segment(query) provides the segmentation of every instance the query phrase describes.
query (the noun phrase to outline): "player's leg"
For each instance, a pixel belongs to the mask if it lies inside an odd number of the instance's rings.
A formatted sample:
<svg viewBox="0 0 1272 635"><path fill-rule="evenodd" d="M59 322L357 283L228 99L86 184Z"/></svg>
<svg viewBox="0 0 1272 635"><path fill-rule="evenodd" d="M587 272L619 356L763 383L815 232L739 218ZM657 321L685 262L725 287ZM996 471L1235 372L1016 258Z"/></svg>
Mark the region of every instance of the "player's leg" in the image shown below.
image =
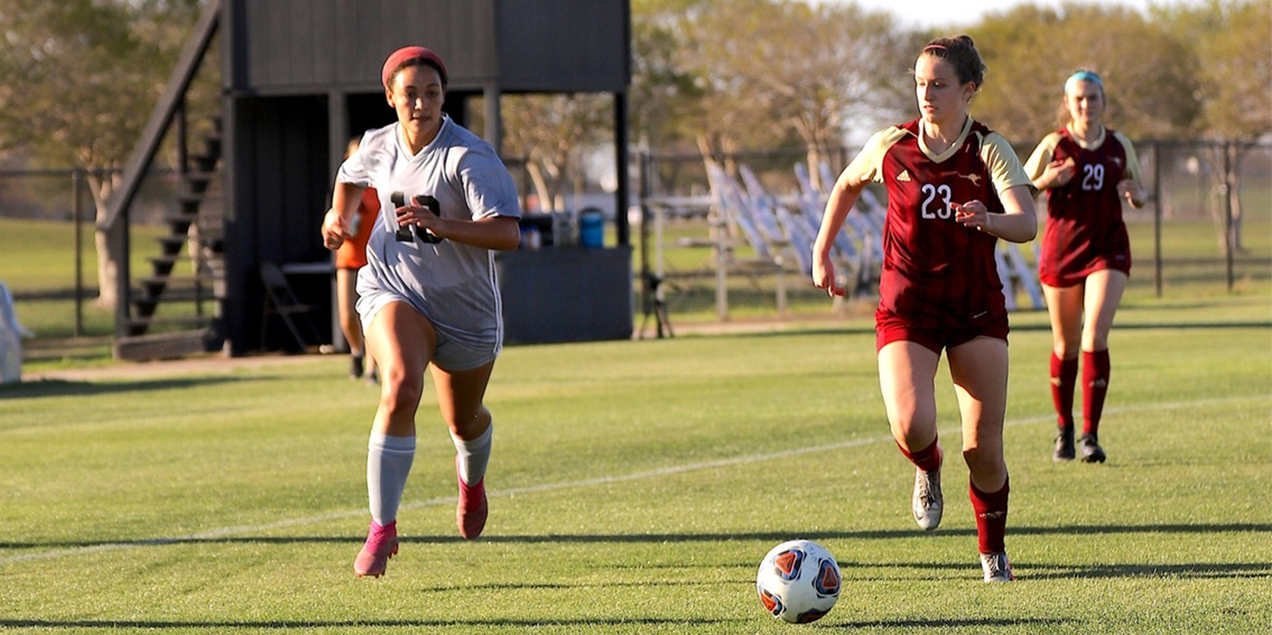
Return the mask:
<svg viewBox="0 0 1272 635"><path fill-rule="evenodd" d="M912 509L916 522L925 530L935 529L940 523L943 510L943 498L940 483L940 470L943 458L937 435L934 379L940 354L915 342L902 340L885 344L878 352L880 384L889 422L895 441L903 453L916 467L915 487L912 499Z"/></svg>
<svg viewBox="0 0 1272 635"><path fill-rule="evenodd" d="M1111 375L1108 340L1116 312L1128 280L1127 275L1120 271L1106 269L1094 272L1087 279L1085 297L1085 323L1083 327L1081 347L1083 360L1083 411L1084 423L1082 440L1080 444L1082 460L1086 462L1103 462L1106 456L1098 441L1099 425Z"/></svg>
<svg viewBox="0 0 1272 635"><path fill-rule="evenodd" d="M345 268L337 268L336 273L336 281L338 316L340 327L349 347L350 357L350 373L351 379L358 379L364 374L364 350L362 329L358 315L355 309L357 295L356 288L357 270Z"/></svg>
<svg viewBox="0 0 1272 635"><path fill-rule="evenodd" d="M1006 407L1008 352L1006 340L988 337L979 337L948 350L950 370L962 415L963 455L970 471L969 494L976 517L979 550L986 582L1013 580L1004 542L1010 489L1007 468L1003 454L1003 426Z"/></svg>
<svg viewBox="0 0 1272 635"><path fill-rule="evenodd" d="M1075 395L1079 362L1079 348L1082 336L1083 296L1083 284L1069 287L1054 287L1043 285L1053 338L1053 347L1050 359L1050 381L1053 404L1057 414L1058 433L1053 456L1055 461L1071 460L1075 457L1073 404Z"/></svg>
<svg viewBox="0 0 1272 635"><path fill-rule="evenodd" d="M494 365L493 360L476 368L462 371L449 371L434 365L432 371L441 414L448 426L457 451L456 468L459 495L456 517L461 536L470 539L478 537L484 528L488 511L484 479L490 455L493 430L491 412L483 405L484 396Z"/></svg>
<svg viewBox="0 0 1272 635"><path fill-rule="evenodd" d="M367 540L355 563L355 571L359 576L368 575L377 577L384 573L388 559L397 552L396 517L416 448L415 416L424 388L424 374L435 346L436 334L428 320L404 302L391 302L377 312L366 330L366 345L379 362L383 380L380 399L368 445L367 475L368 495L372 521Z"/></svg>

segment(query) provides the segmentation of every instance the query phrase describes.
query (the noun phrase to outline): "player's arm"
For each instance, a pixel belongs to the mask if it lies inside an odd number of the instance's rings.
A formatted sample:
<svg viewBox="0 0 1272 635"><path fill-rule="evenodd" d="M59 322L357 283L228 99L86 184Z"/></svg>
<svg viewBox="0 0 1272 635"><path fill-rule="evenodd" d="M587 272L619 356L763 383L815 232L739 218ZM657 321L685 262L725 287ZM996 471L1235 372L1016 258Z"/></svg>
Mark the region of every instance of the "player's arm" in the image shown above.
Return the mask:
<svg viewBox="0 0 1272 635"><path fill-rule="evenodd" d="M826 291L829 295L846 296L848 291L836 284L834 266L830 254L835 239L841 230L844 222L863 190L874 174L870 153L875 144L873 138L858 156L839 176L830 191L820 227L813 248L812 278L815 286Z"/></svg>
<svg viewBox="0 0 1272 635"><path fill-rule="evenodd" d="M337 249L347 239L351 238L353 234L350 230L352 219L358 208L365 187L356 184L336 181L333 191L332 207L326 212L322 225L321 232L325 246L330 249Z"/></svg>
<svg viewBox="0 0 1272 635"><path fill-rule="evenodd" d="M515 250L520 243L519 204L514 183L508 171L488 147L480 147L465 153L457 167L458 183L463 192L463 198L466 214L455 214L453 210L431 210L418 206L415 201L409 201L406 207L396 209L399 226L414 225L440 238L490 250L503 251Z"/></svg>
<svg viewBox="0 0 1272 635"><path fill-rule="evenodd" d="M1030 180L1032 187L1037 191L1061 187L1067 184L1076 172L1076 166L1072 158L1061 160L1054 159L1054 152L1060 138L1058 134L1052 133L1041 141L1023 167Z"/></svg>
<svg viewBox="0 0 1272 635"><path fill-rule="evenodd" d="M1136 209L1141 208L1147 203L1147 195L1141 184L1136 179L1123 179L1117 186L1119 194L1126 199L1131 206Z"/></svg>
<svg viewBox="0 0 1272 635"><path fill-rule="evenodd" d="M1005 213L987 215L985 231L1008 241L1022 243L1034 240L1037 230L1037 217L1033 198L1026 185L1016 185L998 193Z"/></svg>
<svg viewBox="0 0 1272 635"><path fill-rule="evenodd" d="M1000 135L991 134L982 146L982 157L989 169L993 184L1004 209L1002 214L982 214L976 209L956 209L956 221L1011 242L1023 243L1034 239L1037 231L1037 217L1033 197L1029 189L1031 180L1008 143ZM978 201L973 202L983 210L983 204ZM958 207L971 208L970 203Z"/></svg>
<svg viewBox="0 0 1272 635"><path fill-rule="evenodd" d="M415 225L430 232L437 237L491 250L506 251L514 250L519 246L520 232L517 217L496 215L473 219L461 219L438 216L425 208L412 204L396 209L398 224L402 226Z"/></svg>
<svg viewBox="0 0 1272 635"><path fill-rule="evenodd" d="M325 214L321 228L321 233L325 247L336 250L346 240L352 237L352 220L360 204L363 191L369 186L369 179L364 161L364 152L354 152L345 158L338 169L332 196L332 206ZM368 141L365 137L360 144L360 148L367 145Z"/></svg>
<svg viewBox="0 0 1272 635"><path fill-rule="evenodd" d="M1148 196L1142 184L1139 160L1130 141L1123 134L1115 132L1113 137L1124 147L1127 165L1125 178L1117 184L1118 194L1127 200L1130 205L1135 208L1141 208L1148 202Z"/></svg>

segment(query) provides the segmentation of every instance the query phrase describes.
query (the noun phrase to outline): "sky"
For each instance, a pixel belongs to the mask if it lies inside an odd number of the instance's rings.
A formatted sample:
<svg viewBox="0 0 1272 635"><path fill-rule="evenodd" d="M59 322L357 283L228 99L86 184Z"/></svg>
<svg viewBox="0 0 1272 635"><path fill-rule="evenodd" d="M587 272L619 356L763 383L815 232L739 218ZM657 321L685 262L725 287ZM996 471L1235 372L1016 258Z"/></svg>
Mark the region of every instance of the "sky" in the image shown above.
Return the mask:
<svg viewBox="0 0 1272 635"><path fill-rule="evenodd" d="M1022 3L1057 8L1063 4L1062 0L972 0L968 1L950 0L855 0L858 5L866 9L892 12L902 24L924 28L950 28L970 26L986 14L1002 12ZM1070 0L1080 4L1115 5L1125 6L1144 12L1151 5L1177 5L1183 3L1194 4L1200 0ZM815 0L820 2L845 4L853 0Z"/></svg>

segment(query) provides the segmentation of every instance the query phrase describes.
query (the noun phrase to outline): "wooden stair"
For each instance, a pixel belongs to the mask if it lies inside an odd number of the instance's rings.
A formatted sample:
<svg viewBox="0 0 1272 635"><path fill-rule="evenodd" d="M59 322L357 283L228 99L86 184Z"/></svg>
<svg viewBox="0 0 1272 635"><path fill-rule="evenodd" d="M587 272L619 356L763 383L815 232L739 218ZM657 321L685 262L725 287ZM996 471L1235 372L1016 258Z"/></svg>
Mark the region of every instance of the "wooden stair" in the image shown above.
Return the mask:
<svg viewBox="0 0 1272 635"><path fill-rule="evenodd" d="M220 123L216 120L212 131L202 136L202 149L187 158L186 168L179 173L175 211L165 217L168 233L156 239L160 253L147 259L151 268L149 275L134 278L130 287L130 311L124 326L124 334L116 338L114 353L116 358L137 361L174 358L212 351L220 347L219 324L226 295L224 276L223 221L220 198L220 170L221 136Z"/></svg>

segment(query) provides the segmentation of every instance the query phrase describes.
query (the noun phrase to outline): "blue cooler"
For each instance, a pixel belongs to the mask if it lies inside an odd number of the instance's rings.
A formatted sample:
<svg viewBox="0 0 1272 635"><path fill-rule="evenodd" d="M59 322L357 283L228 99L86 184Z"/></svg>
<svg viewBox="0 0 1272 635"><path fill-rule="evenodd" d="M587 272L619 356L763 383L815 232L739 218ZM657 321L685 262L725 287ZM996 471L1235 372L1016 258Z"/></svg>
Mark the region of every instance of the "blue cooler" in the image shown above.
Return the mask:
<svg viewBox="0 0 1272 635"><path fill-rule="evenodd" d="M579 227L580 243L583 247L592 248L603 248L604 234L604 217L602 212L595 208L588 208L581 211L579 215Z"/></svg>

